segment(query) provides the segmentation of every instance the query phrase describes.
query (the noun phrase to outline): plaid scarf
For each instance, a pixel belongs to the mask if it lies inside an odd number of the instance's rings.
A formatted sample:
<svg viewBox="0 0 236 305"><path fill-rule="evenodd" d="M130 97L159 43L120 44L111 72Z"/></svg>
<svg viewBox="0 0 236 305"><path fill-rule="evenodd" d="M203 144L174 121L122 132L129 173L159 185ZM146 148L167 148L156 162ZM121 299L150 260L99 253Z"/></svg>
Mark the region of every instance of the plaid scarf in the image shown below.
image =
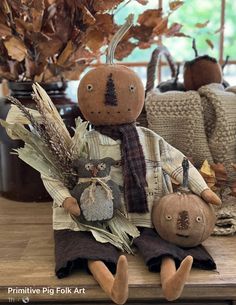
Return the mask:
<svg viewBox="0 0 236 305"><path fill-rule="evenodd" d="M143 151L141 146L136 128L134 124L122 124L124 125L110 126L95 126L95 130L115 140L120 139L121 141L121 150L123 171L124 187L124 193L125 201L127 205L128 212L134 213L144 213L148 212L147 198L146 196L145 187L147 186L146 177L146 166Z"/></svg>

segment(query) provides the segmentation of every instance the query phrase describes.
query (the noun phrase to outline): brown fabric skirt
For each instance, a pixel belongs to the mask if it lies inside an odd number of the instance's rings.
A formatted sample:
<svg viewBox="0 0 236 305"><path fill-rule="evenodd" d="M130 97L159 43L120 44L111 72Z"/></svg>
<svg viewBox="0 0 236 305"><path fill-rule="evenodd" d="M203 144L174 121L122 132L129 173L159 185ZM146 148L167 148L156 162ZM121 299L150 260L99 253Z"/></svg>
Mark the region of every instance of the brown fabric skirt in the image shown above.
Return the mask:
<svg viewBox="0 0 236 305"><path fill-rule="evenodd" d="M108 243L100 243L96 241L90 232L86 232L66 230L54 230L55 252L55 257L56 265L55 270L57 278L62 278L67 276L75 269L83 269L89 272L87 265L87 259L96 260L100 260L104 262L112 273L115 273L117 263L120 253L115 247Z"/></svg>
<svg viewBox="0 0 236 305"><path fill-rule="evenodd" d="M56 264L55 271L58 278L62 278L67 276L75 269L83 269L89 272L87 265L87 259L100 260L104 262L112 273L115 273L117 263L120 253L115 247L108 243L98 243L89 232L80 232L68 230L54 230L55 250L55 256ZM193 266L198 268L212 270L217 268L213 259L207 251L202 245L192 248L181 248L175 245L165 241L152 229L146 228L139 228L141 235L134 240L133 244L138 248L138 252L143 256L146 264L151 272L159 272L161 263L162 257L167 256L171 257L175 260L177 268L186 255L190 255L194 257Z"/></svg>
<svg viewBox="0 0 236 305"><path fill-rule="evenodd" d="M147 266L151 272L159 272L161 264L162 257L167 256L172 257L175 261L177 268L181 262L186 256L191 255L193 258L193 267L199 268L201 269L212 270L216 269L216 265L213 259L206 249L201 245L191 248L182 248L177 246L162 239L157 233L154 229L144 228L138 228L141 232L140 236L134 240L134 245L138 248L139 252L143 257Z"/></svg>

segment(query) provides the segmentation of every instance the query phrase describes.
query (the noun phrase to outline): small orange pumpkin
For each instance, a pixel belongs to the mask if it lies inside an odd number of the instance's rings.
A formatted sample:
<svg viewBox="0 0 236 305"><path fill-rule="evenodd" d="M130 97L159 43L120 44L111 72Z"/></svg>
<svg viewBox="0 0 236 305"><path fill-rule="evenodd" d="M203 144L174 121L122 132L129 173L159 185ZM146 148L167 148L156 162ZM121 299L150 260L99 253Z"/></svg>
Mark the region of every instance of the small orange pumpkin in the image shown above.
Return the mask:
<svg viewBox="0 0 236 305"><path fill-rule="evenodd" d="M154 226L161 237L166 240L179 246L186 247L193 247L198 245L208 238L214 229L216 218L213 207L198 196L190 192L186 186L187 182L186 183L187 176L184 168L184 187L180 188L176 193L169 194L161 198L154 206L152 212L152 219Z"/></svg>
<svg viewBox="0 0 236 305"><path fill-rule="evenodd" d="M207 85L213 83L222 83L222 71L221 67L215 58L211 57L207 55L199 56L196 47L195 40L194 38L192 46L195 52L195 57L192 61L187 61L184 65L183 77L184 79L184 86L186 90L198 90L202 86Z"/></svg>
<svg viewBox="0 0 236 305"><path fill-rule="evenodd" d="M131 14L125 24L114 36L109 46L106 64L100 66L89 71L83 78L80 83L78 90L78 96L79 106L82 113L86 120L90 121L94 126L105 125L117 125L131 123L135 121L141 112L144 102L144 88L142 82L136 73L132 70L122 65L113 64L114 52L118 43L130 27L132 24L133 17Z"/></svg>

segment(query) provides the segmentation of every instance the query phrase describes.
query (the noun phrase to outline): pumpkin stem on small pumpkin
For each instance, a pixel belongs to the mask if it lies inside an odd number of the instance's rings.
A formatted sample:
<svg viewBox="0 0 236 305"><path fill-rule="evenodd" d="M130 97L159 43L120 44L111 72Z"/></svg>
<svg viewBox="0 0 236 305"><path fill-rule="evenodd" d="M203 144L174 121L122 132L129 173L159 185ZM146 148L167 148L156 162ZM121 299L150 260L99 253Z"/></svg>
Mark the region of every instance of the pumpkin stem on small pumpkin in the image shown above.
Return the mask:
<svg viewBox="0 0 236 305"><path fill-rule="evenodd" d="M133 24L133 20L134 16L133 14L130 14L127 18L125 23L116 33L113 37L108 47L107 55L106 60L106 64L113 64L113 61L116 48L118 44L126 33L130 28Z"/></svg>
<svg viewBox="0 0 236 305"><path fill-rule="evenodd" d="M192 42L192 47L195 53L195 58L198 57L198 51L196 45L196 39L194 38Z"/></svg>
<svg viewBox="0 0 236 305"><path fill-rule="evenodd" d="M231 56L227 55L225 60L221 67L222 68L222 72L223 71L225 67L228 63L230 57Z"/></svg>
<svg viewBox="0 0 236 305"><path fill-rule="evenodd" d="M188 176L189 166L189 162L187 158L185 156L182 163L183 173L183 180L182 187L187 189L188 187Z"/></svg>

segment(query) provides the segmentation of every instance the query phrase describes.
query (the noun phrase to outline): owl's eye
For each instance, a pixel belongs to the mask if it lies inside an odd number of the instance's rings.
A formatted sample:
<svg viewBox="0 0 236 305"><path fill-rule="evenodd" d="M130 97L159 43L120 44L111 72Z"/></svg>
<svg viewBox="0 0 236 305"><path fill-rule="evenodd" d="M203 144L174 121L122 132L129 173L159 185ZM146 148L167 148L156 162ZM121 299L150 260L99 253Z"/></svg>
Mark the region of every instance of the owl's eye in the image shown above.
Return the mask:
<svg viewBox="0 0 236 305"><path fill-rule="evenodd" d="M88 171L93 169L93 164L92 163L89 163L85 164L85 169L88 170Z"/></svg>
<svg viewBox="0 0 236 305"><path fill-rule="evenodd" d="M136 89L135 85L130 85L129 87L129 91L133 93L133 91L134 93Z"/></svg>
<svg viewBox="0 0 236 305"><path fill-rule="evenodd" d="M203 220L201 216L197 216L196 219L196 221L199 223L203 221L201 220Z"/></svg>
<svg viewBox="0 0 236 305"><path fill-rule="evenodd" d="M93 92L93 85L91 84L87 84L87 91L91 92L92 90Z"/></svg>
<svg viewBox="0 0 236 305"><path fill-rule="evenodd" d="M106 168L106 164L105 163L102 163L98 164L97 168L100 170L105 170Z"/></svg>
<svg viewBox="0 0 236 305"><path fill-rule="evenodd" d="M170 215L166 215L165 218L167 221L171 221L172 220L172 216Z"/></svg>

